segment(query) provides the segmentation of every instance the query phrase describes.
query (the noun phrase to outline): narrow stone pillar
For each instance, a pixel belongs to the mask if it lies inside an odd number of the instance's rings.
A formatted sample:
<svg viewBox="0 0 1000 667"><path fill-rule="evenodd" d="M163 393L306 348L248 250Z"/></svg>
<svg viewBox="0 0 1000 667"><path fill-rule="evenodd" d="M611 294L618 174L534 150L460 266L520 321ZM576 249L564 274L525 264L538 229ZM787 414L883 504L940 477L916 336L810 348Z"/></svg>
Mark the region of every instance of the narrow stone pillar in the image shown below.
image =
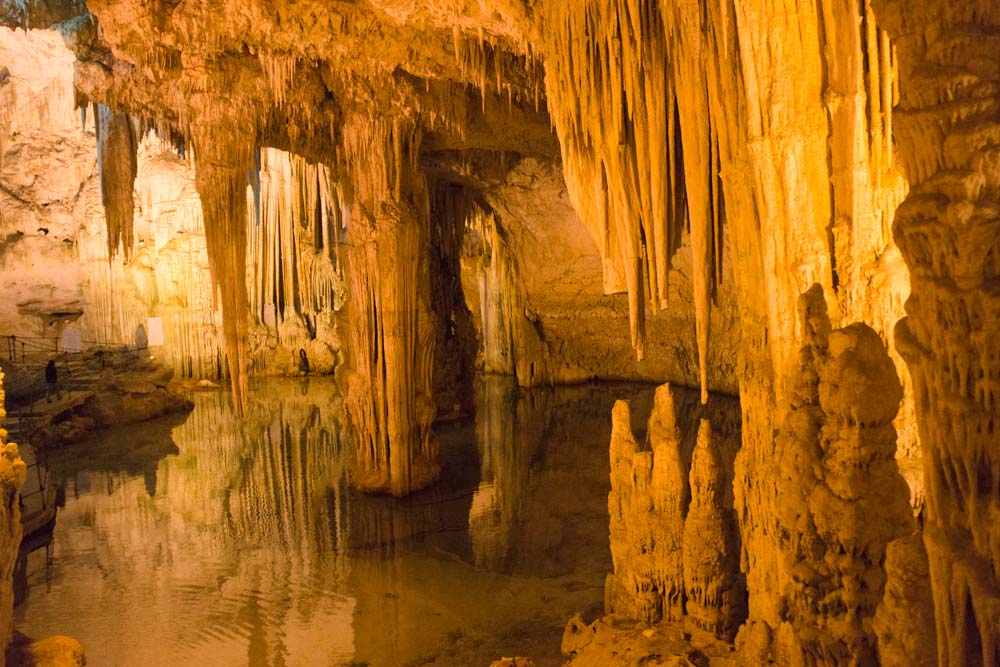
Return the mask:
<svg viewBox="0 0 1000 667"><path fill-rule="evenodd" d="M130 258L133 244L133 230L134 208L133 192L137 171L137 155L138 141L129 114L121 113L101 104L96 106L96 117L97 147L101 192L107 227L108 258L112 260L121 244L126 261Z"/></svg>
<svg viewBox="0 0 1000 667"><path fill-rule="evenodd" d="M681 451L681 436L675 422L674 403L669 385L663 385L656 390L654 407L649 423L650 450L641 450L632 433L628 403L617 401L612 412L612 435L610 447L612 488L608 498L610 518L610 542L614 571L607 577L605 587L605 613L653 623L661 621L679 621L684 617L685 595L682 544L685 517L690 499L687 471Z"/></svg>
<svg viewBox="0 0 1000 667"><path fill-rule="evenodd" d="M745 580L739 570L740 544L736 513L726 502L725 484L726 478L722 460L713 439L711 422L701 418L690 473L691 503L684 525L683 540L683 572L688 616L695 625L731 642L746 616L747 598Z"/></svg>

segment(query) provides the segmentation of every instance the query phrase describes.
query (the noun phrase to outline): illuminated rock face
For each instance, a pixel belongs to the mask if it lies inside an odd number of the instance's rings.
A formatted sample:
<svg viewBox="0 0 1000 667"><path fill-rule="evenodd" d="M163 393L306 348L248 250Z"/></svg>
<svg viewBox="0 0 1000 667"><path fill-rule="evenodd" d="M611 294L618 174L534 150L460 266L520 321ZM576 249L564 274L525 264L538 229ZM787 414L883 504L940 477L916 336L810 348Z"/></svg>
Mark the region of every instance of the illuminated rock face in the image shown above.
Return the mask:
<svg viewBox="0 0 1000 667"><path fill-rule="evenodd" d="M648 322L644 360L637 364L627 325L628 296L604 294L601 253L580 217L573 209L559 165L528 158L509 171L501 182L486 191L487 208L474 210L467 227L466 254L463 269L463 288L480 333L482 362L485 372L514 376L522 386L583 381L595 377L669 381L688 387L699 383L698 361L689 336L677 333L694 331L696 315L690 283L692 259L689 235L684 234L670 273L670 308ZM709 347L709 388L737 394L736 370L739 335L732 272L727 265L719 288L715 335Z"/></svg>

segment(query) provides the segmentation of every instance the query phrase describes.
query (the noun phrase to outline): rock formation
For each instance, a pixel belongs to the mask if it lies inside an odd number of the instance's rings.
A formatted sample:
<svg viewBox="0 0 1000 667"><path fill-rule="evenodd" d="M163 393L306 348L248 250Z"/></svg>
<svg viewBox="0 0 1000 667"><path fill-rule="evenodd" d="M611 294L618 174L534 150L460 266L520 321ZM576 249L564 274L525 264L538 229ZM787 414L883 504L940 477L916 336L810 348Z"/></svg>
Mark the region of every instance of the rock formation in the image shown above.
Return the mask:
<svg viewBox="0 0 1000 667"><path fill-rule="evenodd" d="M782 566L783 621L776 633L775 659L783 665L876 664L876 638L870 623L884 591L886 545L913 530L907 488L895 461L895 432L892 425L902 393L892 364L879 337L867 325L855 324L832 331L821 286L816 285L800 298L799 311L804 343L800 353L800 368L792 386L792 404L777 439L778 471L777 486L781 501L776 510Z"/></svg>
<svg viewBox="0 0 1000 667"><path fill-rule="evenodd" d="M4 655L11 640L13 628L13 572L22 535L21 514L19 502L19 494L26 477L26 468L18 453L17 445L7 441L7 431L0 425L0 500L3 502L0 506L0 656ZM0 370L0 424L4 423L6 419L3 385L3 372Z"/></svg>
<svg viewBox="0 0 1000 667"><path fill-rule="evenodd" d="M873 620L873 629L878 639L878 661L882 665L906 664L918 667L931 667L937 664L936 636L928 630L934 625L932 592L928 584L929 576L927 556L921 532L916 531L909 535L898 538L887 545L884 565L886 582L884 593Z"/></svg>
<svg viewBox="0 0 1000 667"><path fill-rule="evenodd" d="M683 538L683 574L687 616L695 625L731 642L746 616L746 594L745 581L739 570L739 533L734 509L727 502L726 484L727 476L713 436L710 420L702 419L699 426L690 471L691 504L684 523Z"/></svg>
<svg viewBox="0 0 1000 667"><path fill-rule="evenodd" d="M662 620L679 622L685 614L685 588L682 552L685 518L691 498L686 465L681 450L681 438L675 422L674 403L669 385L662 385L657 390L647 433L651 450L641 451L633 436L628 408L624 402L617 402L612 413L610 516L611 546L614 569L608 576L605 595L605 612L652 623Z"/></svg>
<svg viewBox="0 0 1000 667"><path fill-rule="evenodd" d="M416 201L426 186L412 164L419 150L419 133L407 125L379 122L365 126L361 121L350 130L348 150L357 173L354 178L358 199L350 225L350 251L348 261L350 301L347 319L351 326L348 341L351 371L345 408L355 434L356 466L352 479L360 489L403 495L426 486L438 477L437 446L429 428L436 414L431 388L434 350L434 324L429 305L429 285L426 228Z"/></svg>
<svg viewBox="0 0 1000 667"><path fill-rule="evenodd" d="M610 524L614 571L608 575L605 592L605 613L650 623L690 621L698 627L731 641L746 615L745 581L739 570L740 537L731 495L732 463L738 441L738 428L726 421L726 409L717 403L713 405L720 428L716 438L709 420L698 417L700 410L690 396L663 385L657 389L646 435L649 449L640 448L633 435L627 403L619 401L612 412Z"/></svg>
<svg viewBox="0 0 1000 667"><path fill-rule="evenodd" d="M1000 294L997 290L1000 226L995 207L1000 159L993 148L1000 99L996 87L1000 48L994 36L1000 21L1000 9L992 2L971 2L958 7L932 0L913 8L907 3L880 0L874 4L883 22L898 43L900 119L894 131L911 191L897 213L893 231L911 273L912 294L907 303L907 317L896 327L897 342L913 375L926 487L926 519L924 530L934 601L939 664L981 666L1000 662L1000 480L1000 451L997 446L1000 415L997 399L1000 365L996 343L1000 330ZM918 37L914 26L935 25L934 33Z"/></svg>

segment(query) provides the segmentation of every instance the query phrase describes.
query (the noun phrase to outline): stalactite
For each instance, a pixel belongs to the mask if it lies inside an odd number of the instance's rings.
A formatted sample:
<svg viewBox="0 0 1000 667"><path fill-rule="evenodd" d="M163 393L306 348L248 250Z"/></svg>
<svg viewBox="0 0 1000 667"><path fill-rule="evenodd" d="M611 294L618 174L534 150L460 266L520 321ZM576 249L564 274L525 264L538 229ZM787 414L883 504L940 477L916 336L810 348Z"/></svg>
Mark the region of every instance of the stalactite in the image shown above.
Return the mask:
<svg viewBox="0 0 1000 667"><path fill-rule="evenodd" d="M249 283L251 309L260 321L267 323L272 313L278 325L287 318L307 316L314 317L339 310L345 297L344 279L337 260L340 229L344 226L341 188L328 165L310 163L298 156L272 148L260 149L256 191L252 195L255 204L248 207L252 217L249 227L248 250L252 262Z"/></svg>
<svg viewBox="0 0 1000 667"><path fill-rule="evenodd" d="M536 111L540 110L544 101L542 72L539 62L531 55L529 44L517 45L518 53L504 48L481 33L474 38L465 35L457 24L453 28L452 39L454 57L459 66L462 77L471 80L480 93L482 108L485 113L486 96L492 93L508 97L508 104L524 104L530 101Z"/></svg>
<svg viewBox="0 0 1000 667"><path fill-rule="evenodd" d="M259 52L258 57L264 76L275 104L279 107L283 106L290 88L292 79L295 75L297 60L294 56L283 54L267 54Z"/></svg>
<svg viewBox="0 0 1000 667"><path fill-rule="evenodd" d="M688 615L697 626L729 641L734 638L739 627L746 618L746 584L739 570L739 533L735 511L727 501L725 472L709 420L701 418L690 470L691 505L684 523L683 536L683 571Z"/></svg>
<svg viewBox="0 0 1000 667"><path fill-rule="evenodd" d="M453 181L428 178L429 213L427 217L429 229L428 242L430 286L430 304L437 322L435 346L433 382L433 397L436 404L452 411L472 412L475 408L473 387L478 346L477 335L461 279L462 270L461 265L468 213L472 204L473 190Z"/></svg>
<svg viewBox="0 0 1000 667"><path fill-rule="evenodd" d="M703 387L703 401L707 399L707 355L710 302L721 256L713 239L720 232L721 204L717 194L718 172L711 170L717 137L710 124L709 93L700 51L699 31L677 29L674 25L691 18L674 14L673 5L635 4L617 1L609 6L589 1L583 9L554 3L545 19L547 89L553 121L559 134L568 185L575 205L592 233L606 262L605 286L608 291L628 290L632 341L640 360L644 353L646 308L653 313L667 306L667 276L685 224L690 226L695 259L694 282L700 375ZM676 35L694 34L695 43L688 44Z"/></svg>
<svg viewBox="0 0 1000 667"><path fill-rule="evenodd" d="M241 414L246 412L248 396L249 302L246 285L247 233L247 175L253 162L254 136L247 128L231 124L227 126L214 125L194 126L193 133L196 155L196 185L201 201L209 261L213 282L220 295L228 371L232 388L234 409Z"/></svg>
<svg viewBox="0 0 1000 667"><path fill-rule="evenodd" d="M121 245L126 262L131 258L134 243L133 224L134 211L133 190L137 169L137 154L138 144L135 127L129 115L99 104L97 108L97 140L102 202L105 208L108 236L109 259L113 257Z"/></svg>
<svg viewBox="0 0 1000 667"><path fill-rule="evenodd" d="M179 161L172 155L173 141L158 138L162 131L150 129L140 142L135 193L136 212L134 219L135 252L130 262L111 262L104 212L96 205L84 212L84 222L78 232L77 249L84 279L81 286L87 307L81 320L83 340L102 345L134 345L137 327L146 327L148 317L160 317L162 325L164 345L155 351L158 363L173 367L176 377L216 378L216 363L221 345L221 321L215 311L200 202L195 191L193 163Z"/></svg>
<svg viewBox="0 0 1000 667"><path fill-rule="evenodd" d="M477 267L483 359L485 373L515 376L522 387L543 384L549 380L547 364L548 350L537 329L525 316L527 297L518 275L515 253L510 247L495 213L475 203L470 209L466 224L477 232L482 245Z"/></svg>
<svg viewBox="0 0 1000 667"><path fill-rule="evenodd" d="M13 119L17 102L16 88L11 83L11 76L8 68L2 68L0 72L0 171L3 167L3 161L7 143L11 133Z"/></svg>

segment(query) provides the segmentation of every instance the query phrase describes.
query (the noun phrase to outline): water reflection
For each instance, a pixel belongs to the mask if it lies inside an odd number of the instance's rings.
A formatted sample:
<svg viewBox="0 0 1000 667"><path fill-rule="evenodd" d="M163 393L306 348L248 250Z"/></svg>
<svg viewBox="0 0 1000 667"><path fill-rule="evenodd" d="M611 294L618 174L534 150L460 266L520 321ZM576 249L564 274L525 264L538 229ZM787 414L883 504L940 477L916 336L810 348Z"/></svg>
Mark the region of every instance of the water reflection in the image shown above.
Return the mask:
<svg viewBox="0 0 1000 667"><path fill-rule="evenodd" d="M84 641L92 665L205 665L479 665L502 655L531 654L543 665L559 665L559 641L565 621L573 612L601 604L604 576L610 567L607 520L609 413L614 398L631 396L637 414L648 414L651 388L622 386L520 391L500 381L485 382L477 390L477 420L440 427L442 482L407 499L361 497L346 489L344 465L350 454L338 428L339 407L332 384L314 380L310 383L272 380L255 387L248 421L231 418L224 393L195 394L196 409L181 423L161 422L122 429L93 444L63 451L49 463L65 487L66 503L57 520L48 569L41 550L28 557L29 598L16 609L17 625L29 635L70 634Z"/></svg>

